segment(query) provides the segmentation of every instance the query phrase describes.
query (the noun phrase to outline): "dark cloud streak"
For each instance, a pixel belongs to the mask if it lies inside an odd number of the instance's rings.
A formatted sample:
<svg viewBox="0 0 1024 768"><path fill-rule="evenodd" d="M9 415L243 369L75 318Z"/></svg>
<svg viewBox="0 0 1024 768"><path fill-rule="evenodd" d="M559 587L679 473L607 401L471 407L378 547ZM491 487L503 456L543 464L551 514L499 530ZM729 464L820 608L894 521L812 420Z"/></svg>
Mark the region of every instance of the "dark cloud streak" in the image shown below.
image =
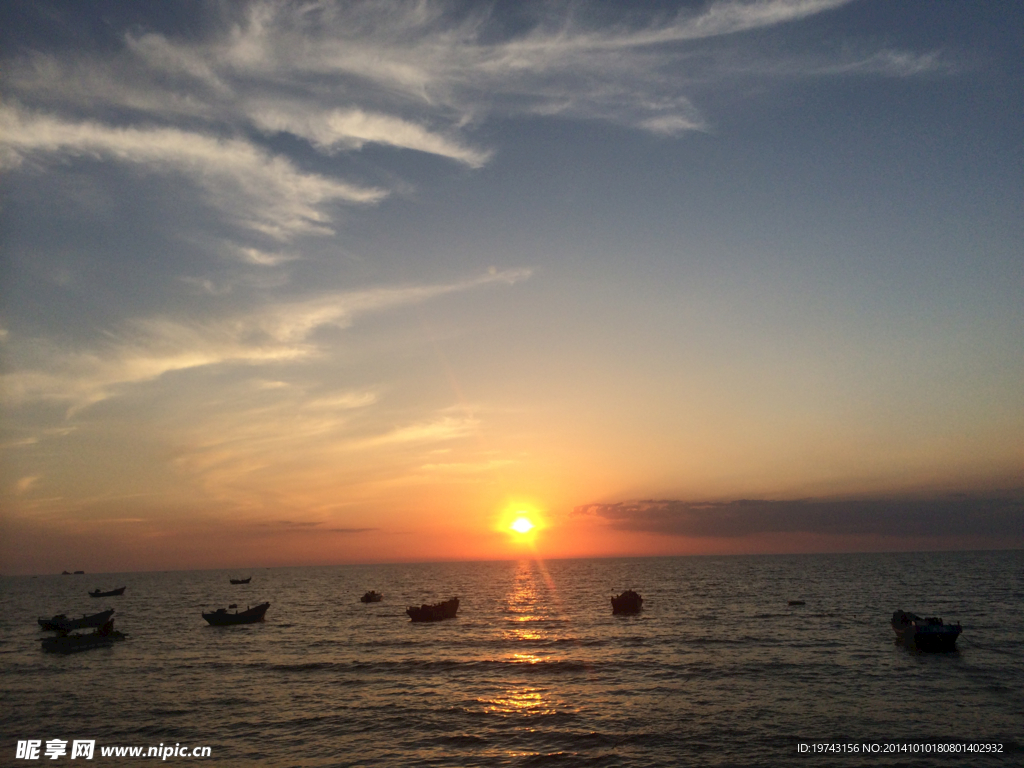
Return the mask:
<svg viewBox="0 0 1024 768"><path fill-rule="evenodd" d="M576 507L573 515L592 515L608 520L615 529L680 536L733 538L768 533L806 533L830 535L870 535L894 537L928 537L981 536L1020 540L1024 535L1024 491L1002 495L972 496L962 495L924 499L799 500L739 500L727 502L690 502L678 500L642 500L603 504L589 504Z"/></svg>
<svg viewBox="0 0 1024 768"><path fill-rule="evenodd" d="M319 534L328 533L353 534L372 532L379 528L369 527L350 528L346 527L321 528L322 521L298 521L282 520L275 523L265 523L261 525L274 527L281 526L290 533L315 533Z"/></svg>

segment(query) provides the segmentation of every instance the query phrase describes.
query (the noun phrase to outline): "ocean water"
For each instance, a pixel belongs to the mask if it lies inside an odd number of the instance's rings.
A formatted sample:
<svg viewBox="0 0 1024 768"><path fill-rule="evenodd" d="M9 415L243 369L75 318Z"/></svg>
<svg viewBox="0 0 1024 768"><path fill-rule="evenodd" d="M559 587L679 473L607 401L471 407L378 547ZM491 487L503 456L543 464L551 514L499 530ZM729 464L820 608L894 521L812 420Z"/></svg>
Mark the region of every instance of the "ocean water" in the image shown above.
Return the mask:
<svg viewBox="0 0 1024 768"><path fill-rule="evenodd" d="M151 765L161 760L100 756L101 746L207 746L211 758L167 757L166 764L301 766L697 766L1024 765L1024 551L999 552L610 559L256 569L248 586L230 586L228 580L251 572L204 571L3 578L0 613L0 765L77 765L69 758L72 739L96 741L94 764ZM41 652L36 617L97 611L115 607L116 627L131 636L121 644L65 656ZM897 607L963 624L955 653L923 655L895 644L888 619ZM1001 753L800 752L801 745L1000 744ZM210 628L200 616L202 609L266 601L272 604L262 625ZM403 609L454 595L461 597L458 619L430 624L411 624ZM18 740L68 740L68 756L33 761L16 758ZM630 587L644 595L644 611L636 617L612 616L609 597ZM124 586L123 597L91 599L87 589ZM371 587L384 593L384 602L364 606L357 598Z"/></svg>

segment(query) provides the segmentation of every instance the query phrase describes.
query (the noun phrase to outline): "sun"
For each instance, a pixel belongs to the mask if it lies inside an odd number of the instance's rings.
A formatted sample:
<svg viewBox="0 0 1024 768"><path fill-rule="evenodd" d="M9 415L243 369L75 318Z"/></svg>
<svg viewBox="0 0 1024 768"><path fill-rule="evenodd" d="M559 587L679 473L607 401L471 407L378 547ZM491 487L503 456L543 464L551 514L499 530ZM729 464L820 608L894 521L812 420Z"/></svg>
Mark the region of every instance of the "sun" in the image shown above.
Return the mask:
<svg viewBox="0 0 1024 768"><path fill-rule="evenodd" d="M510 528L517 533L524 535L528 533L535 527L532 521L524 516L519 516L511 523Z"/></svg>
<svg viewBox="0 0 1024 768"><path fill-rule="evenodd" d="M544 536L549 525L544 510L534 503L520 499L509 501L493 520L493 532L500 533L508 546L519 555L523 554L523 548L535 549L540 538Z"/></svg>

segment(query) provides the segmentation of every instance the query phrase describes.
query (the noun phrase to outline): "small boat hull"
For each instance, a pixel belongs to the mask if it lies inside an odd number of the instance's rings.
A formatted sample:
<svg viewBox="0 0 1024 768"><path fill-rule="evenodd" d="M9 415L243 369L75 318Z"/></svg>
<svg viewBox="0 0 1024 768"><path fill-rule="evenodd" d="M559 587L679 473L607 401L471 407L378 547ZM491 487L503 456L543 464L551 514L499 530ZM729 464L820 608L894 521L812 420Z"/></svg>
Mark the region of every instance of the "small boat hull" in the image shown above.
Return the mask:
<svg viewBox="0 0 1024 768"><path fill-rule="evenodd" d="M371 590L364 594L360 599L361 602L366 604L371 603L380 602L383 596L381 593Z"/></svg>
<svg viewBox="0 0 1024 768"><path fill-rule="evenodd" d="M55 653L70 653L113 645L115 642L124 640L127 636L123 633L113 630L113 620L111 619L95 631L87 634L60 634L55 637L41 639L41 648L45 651Z"/></svg>
<svg viewBox="0 0 1024 768"><path fill-rule="evenodd" d="M90 597L97 598L117 596L123 595L127 587L121 587L110 591L102 592L98 589L88 593Z"/></svg>
<svg viewBox="0 0 1024 768"><path fill-rule="evenodd" d="M245 579L229 579L230 583L234 585L249 584L252 578L251 576Z"/></svg>
<svg viewBox="0 0 1024 768"><path fill-rule="evenodd" d="M202 613L203 618L212 626L222 626L248 624L262 622L270 603L266 602L241 612L229 613L223 608L211 613Z"/></svg>
<svg viewBox="0 0 1024 768"><path fill-rule="evenodd" d="M613 610L613 614L622 615L628 615L640 613L642 609L643 599L639 594L632 590L628 590L611 599Z"/></svg>
<svg viewBox="0 0 1024 768"><path fill-rule="evenodd" d="M945 624L941 618L931 617L923 619L915 614L898 610L893 615L891 622L897 641L905 646L928 652L948 652L956 650L956 642L962 631L959 621L956 625Z"/></svg>
<svg viewBox="0 0 1024 768"><path fill-rule="evenodd" d="M432 622L455 618L459 605L459 600L457 596L449 600L431 605L424 604L419 607L412 606L407 608L406 614L409 615L412 622Z"/></svg>
<svg viewBox="0 0 1024 768"><path fill-rule="evenodd" d="M50 619L39 618L38 622L42 630L68 632L79 629L102 627L111 617L114 613L113 608L93 615L85 615L79 619L69 619L63 615L54 616Z"/></svg>

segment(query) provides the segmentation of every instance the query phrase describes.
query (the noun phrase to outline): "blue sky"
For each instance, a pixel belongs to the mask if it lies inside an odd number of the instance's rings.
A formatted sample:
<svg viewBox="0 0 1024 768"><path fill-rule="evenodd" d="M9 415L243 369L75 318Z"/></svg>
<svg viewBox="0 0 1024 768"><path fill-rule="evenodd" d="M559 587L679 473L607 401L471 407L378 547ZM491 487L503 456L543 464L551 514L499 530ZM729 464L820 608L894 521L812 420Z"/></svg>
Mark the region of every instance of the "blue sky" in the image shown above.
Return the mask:
<svg viewBox="0 0 1024 768"><path fill-rule="evenodd" d="M0 461L7 571L58 570L86 543L100 549L89 569L217 566L218 542L239 541L240 564L503 555L496 528L513 506L544 519L550 555L1014 545L1024 543L1024 301L1024 142L1023 13L1016 3L782 1L758 3L6 3L0 13L3 100L0 106L2 422ZM919 500L936 503L936 534L902 524L808 525L859 500L927 519ZM737 499L762 499L765 525L688 525L695 503L729 516ZM973 510L980 516L977 536L938 522ZM814 498L812 514L778 515L775 506Z"/></svg>

